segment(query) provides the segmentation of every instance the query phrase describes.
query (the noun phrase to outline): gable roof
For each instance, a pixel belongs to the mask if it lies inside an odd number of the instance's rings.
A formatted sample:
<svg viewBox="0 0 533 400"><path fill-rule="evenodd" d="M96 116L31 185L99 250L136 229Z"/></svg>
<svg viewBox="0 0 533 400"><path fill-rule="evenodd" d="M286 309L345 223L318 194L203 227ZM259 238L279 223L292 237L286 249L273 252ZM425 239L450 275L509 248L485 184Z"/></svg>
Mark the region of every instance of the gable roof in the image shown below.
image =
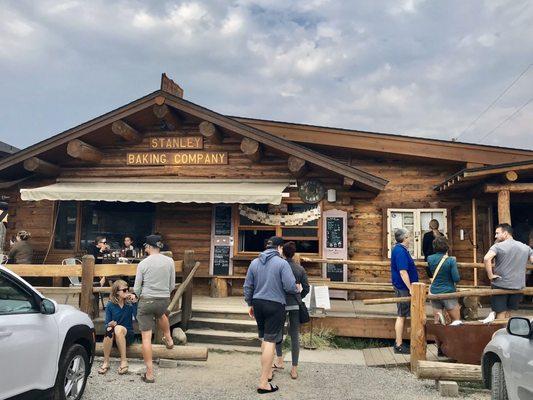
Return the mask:
<svg viewBox="0 0 533 400"><path fill-rule="evenodd" d="M426 159L482 164L499 164L503 162L515 162L533 159L533 150L527 150L476 144L385 133L372 132L278 121L232 116L233 119L292 141L303 143L310 143L330 146L334 143L345 148L376 153L395 154Z"/></svg>
<svg viewBox="0 0 533 400"><path fill-rule="evenodd" d="M49 138L16 153L0 162L0 174L8 168L16 165L31 157L36 157L42 153L66 144L70 141L81 137L95 130L111 124L116 121L127 117L156 104L156 98L164 97L164 102L178 110L203 120L211 122L232 132L257 141L264 145L284 153L297 156L312 164L353 180L356 185L370 191L377 192L384 188L388 181L382 178L345 164L306 147L248 125L198 105L162 90L158 90L126 105Z"/></svg>

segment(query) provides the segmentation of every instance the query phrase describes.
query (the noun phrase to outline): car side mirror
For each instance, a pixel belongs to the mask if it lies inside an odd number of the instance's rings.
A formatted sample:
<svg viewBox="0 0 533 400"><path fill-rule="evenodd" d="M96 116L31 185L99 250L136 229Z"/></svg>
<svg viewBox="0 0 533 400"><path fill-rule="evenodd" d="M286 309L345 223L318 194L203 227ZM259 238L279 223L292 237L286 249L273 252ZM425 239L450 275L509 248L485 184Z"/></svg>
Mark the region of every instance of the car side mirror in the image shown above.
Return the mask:
<svg viewBox="0 0 533 400"><path fill-rule="evenodd" d="M54 314L56 310L55 308L55 304L50 300L45 298L45 299L42 300L40 306L40 311L42 314L49 315Z"/></svg>
<svg viewBox="0 0 533 400"><path fill-rule="evenodd" d="M513 317L509 319L507 326L507 330L509 334L522 337L529 338L531 337L531 324L529 319L521 317Z"/></svg>

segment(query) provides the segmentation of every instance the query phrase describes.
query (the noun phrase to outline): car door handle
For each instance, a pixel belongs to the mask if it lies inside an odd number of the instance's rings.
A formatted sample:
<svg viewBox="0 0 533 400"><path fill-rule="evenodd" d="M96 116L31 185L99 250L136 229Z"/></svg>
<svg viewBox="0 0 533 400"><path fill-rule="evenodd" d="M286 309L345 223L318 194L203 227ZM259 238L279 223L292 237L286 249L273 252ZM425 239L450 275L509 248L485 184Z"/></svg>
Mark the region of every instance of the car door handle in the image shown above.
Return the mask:
<svg viewBox="0 0 533 400"><path fill-rule="evenodd" d="M12 332L10 331L0 331L0 338L4 337L8 337L12 335Z"/></svg>

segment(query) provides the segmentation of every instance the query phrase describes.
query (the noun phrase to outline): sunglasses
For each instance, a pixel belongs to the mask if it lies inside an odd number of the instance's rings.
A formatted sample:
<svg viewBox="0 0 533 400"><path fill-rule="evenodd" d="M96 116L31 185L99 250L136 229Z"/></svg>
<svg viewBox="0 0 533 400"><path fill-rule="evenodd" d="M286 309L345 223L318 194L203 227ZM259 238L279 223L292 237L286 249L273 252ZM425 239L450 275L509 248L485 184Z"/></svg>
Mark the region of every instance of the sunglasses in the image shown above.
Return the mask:
<svg viewBox="0 0 533 400"><path fill-rule="evenodd" d="M98 243L104 244L108 243L106 241L102 241Z"/></svg>
<svg viewBox="0 0 533 400"><path fill-rule="evenodd" d="M125 293L127 293L129 290L129 288L125 288L123 289L119 289L118 291Z"/></svg>

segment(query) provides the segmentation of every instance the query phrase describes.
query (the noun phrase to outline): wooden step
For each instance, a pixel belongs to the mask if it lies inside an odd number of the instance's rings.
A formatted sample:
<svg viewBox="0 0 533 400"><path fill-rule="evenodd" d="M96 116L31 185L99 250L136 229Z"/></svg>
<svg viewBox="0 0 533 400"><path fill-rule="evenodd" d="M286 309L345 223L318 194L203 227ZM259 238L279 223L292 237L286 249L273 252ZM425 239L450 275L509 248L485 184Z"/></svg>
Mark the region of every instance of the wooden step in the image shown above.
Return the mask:
<svg viewBox="0 0 533 400"><path fill-rule="evenodd" d="M253 333L257 332L257 326L255 320L248 319L248 320L235 319L219 318L209 318L197 317L195 316L190 320L188 325L189 329L207 329L223 331L242 332L249 332Z"/></svg>
<svg viewBox="0 0 533 400"><path fill-rule="evenodd" d="M243 312L231 311L221 311L205 309L200 309L193 307L193 317L206 318L225 319L238 320L255 321L251 319L246 310L241 311Z"/></svg>
<svg viewBox="0 0 533 400"><path fill-rule="evenodd" d="M260 347L261 343L256 333L246 332L236 332L206 329L190 329L186 332L189 343L203 343L218 344L242 346Z"/></svg>

